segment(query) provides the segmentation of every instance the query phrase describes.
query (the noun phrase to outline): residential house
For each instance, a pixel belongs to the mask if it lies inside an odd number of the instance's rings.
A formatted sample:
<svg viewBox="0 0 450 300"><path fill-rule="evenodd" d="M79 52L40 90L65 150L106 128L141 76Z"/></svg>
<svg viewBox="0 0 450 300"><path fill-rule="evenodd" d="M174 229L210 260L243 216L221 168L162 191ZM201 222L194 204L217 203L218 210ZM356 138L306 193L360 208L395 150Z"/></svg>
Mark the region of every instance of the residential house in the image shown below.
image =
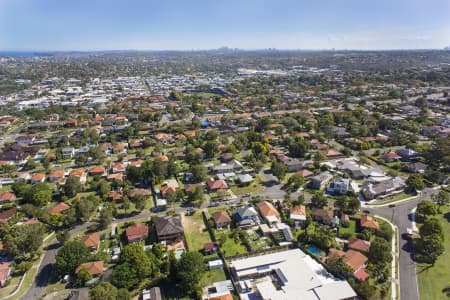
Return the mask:
<svg viewBox="0 0 450 300"><path fill-rule="evenodd" d="M77 274L81 271L79 270L85 269L93 278L102 274L104 270L104 263L101 259L100 261L96 261L84 263L80 265L76 268L75 273Z"/></svg>
<svg viewBox="0 0 450 300"><path fill-rule="evenodd" d="M240 186L245 186L250 185L253 181L253 177L251 175L247 174L239 174L237 175L238 179L238 182Z"/></svg>
<svg viewBox="0 0 450 300"><path fill-rule="evenodd" d="M362 215L360 219L360 224L361 228L365 228L374 230L378 230L379 228L379 223L370 215Z"/></svg>
<svg viewBox="0 0 450 300"><path fill-rule="evenodd" d="M8 280L9 280L11 272L11 267L9 262L0 262L0 287L3 287Z"/></svg>
<svg viewBox="0 0 450 300"><path fill-rule="evenodd" d="M7 192L0 192L0 204L10 203L11 202L15 200L16 198L15 194L11 192L5 191Z"/></svg>
<svg viewBox="0 0 450 300"><path fill-rule="evenodd" d="M400 193L404 190L407 185L405 181L400 177L390 178L385 180L379 181L373 181L368 180L363 183L361 187L361 192L366 200L371 200L376 198L381 199L395 194Z"/></svg>
<svg viewBox="0 0 450 300"><path fill-rule="evenodd" d="M124 173L112 173L107 176L107 181L113 182L114 181L119 182L123 182L124 178Z"/></svg>
<svg viewBox="0 0 450 300"><path fill-rule="evenodd" d="M417 158L417 152L411 149L407 148L400 148L396 150L396 152L402 159L407 160L411 160Z"/></svg>
<svg viewBox="0 0 450 300"><path fill-rule="evenodd" d="M127 143L117 143L117 144L112 146L112 152L115 154L125 154L127 153L127 149L128 145Z"/></svg>
<svg viewBox="0 0 450 300"><path fill-rule="evenodd" d="M281 222L280 214L278 211L270 202L266 201L262 201L257 204L258 209L261 215L269 225L273 226L276 222L277 223Z"/></svg>
<svg viewBox="0 0 450 300"><path fill-rule="evenodd" d="M297 174L298 174L304 178L307 178L313 175L313 172L310 171L306 169L303 169L297 172Z"/></svg>
<svg viewBox="0 0 450 300"><path fill-rule="evenodd" d="M334 256L342 257L343 260L346 265L349 266L352 271L354 277L359 281L363 281L367 280L369 276L365 269L366 265L369 259L361 253L353 250L343 251L332 248L328 250L330 252L327 259L328 260Z"/></svg>
<svg viewBox="0 0 450 300"><path fill-rule="evenodd" d="M338 194L343 195L352 190L351 185L351 180L346 178L337 178L327 185L327 189L326 189L328 193L333 194Z"/></svg>
<svg viewBox="0 0 450 300"><path fill-rule="evenodd" d="M102 177L107 175L106 173L106 169L102 166L97 166L90 168L89 173L93 176L102 176Z"/></svg>
<svg viewBox="0 0 450 300"><path fill-rule="evenodd" d="M334 215L333 211L329 210L314 208L311 212L311 216L313 220L320 222L326 225L328 225L332 224Z"/></svg>
<svg viewBox="0 0 450 300"><path fill-rule="evenodd" d="M58 182L64 179L65 175L63 171L54 171L48 176L48 180L51 182Z"/></svg>
<svg viewBox="0 0 450 300"><path fill-rule="evenodd" d="M100 234L99 232L95 232L84 236L81 238L81 242L85 244L91 251L95 252L99 249L100 241Z"/></svg>
<svg viewBox="0 0 450 300"><path fill-rule="evenodd" d="M217 180L213 178L210 178L206 180L206 185L209 191L213 192L221 189L227 189L229 188L227 183L223 180Z"/></svg>
<svg viewBox="0 0 450 300"><path fill-rule="evenodd" d="M22 173L18 174L16 178L16 182L25 182L25 183L29 181L31 179L31 175L27 172Z"/></svg>
<svg viewBox="0 0 450 300"><path fill-rule="evenodd" d="M112 173L118 173L125 172L126 170L126 165L123 163L117 163L113 165L112 166Z"/></svg>
<svg viewBox="0 0 450 300"><path fill-rule="evenodd" d="M370 245L371 245L370 241L360 240L362 239L352 238L354 239L350 239L347 245L347 248L353 250L358 251L364 253L369 253L370 249Z"/></svg>
<svg viewBox="0 0 450 300"><path fill-rule="evenodd" d="M289 172L293 172L300 171L303 167L303 163L299 160L298 159L289 157L283 154L279 154L281 155L277 155L277 159L286 166Z"/></svg>
<svg viewBox="0 0 450 300"><path fill-rule="evenodd" d="M46 175L43 173L35 173L31 176L30 181L30 183L34 184L37 183L42 182L40 183L45 182L46 178Z"/></svg>
<svg viewBox="0 0 450 300"><path fill-rule="evenodd" d="M325 188L331 180L334 177L328 172L324 172L310 178L310 186L311 188L321 190Z"/></svg>
<svg viewBox="0 0 450 300"><path fill-rule="evenodd" d="M292 220L294 220L295 227L300 228L298 227L302 227L305 225L307 217L306 213L306 209L305 205L296 205L289 210L289 215Z"/></svg>
<svg viewBox="0 0 450 300"><path fill-rule="evenodd" d="M62 149L62 156L64 159L73 158L75 154L75 149L72 147L67 147Z"/></svg>
<svg viewBox="0 0 450 300"><path fill-rule="evenodd" d="M383 160L387 163L389 163L397 161L401 158L398 154L392 151L391 151L382 155L381 158Z"/></svg>
<svg viewBox="0 0 450 300"><path fill-rule="evenodd" d="M231 223L231 219L227 212L223 211L219 211L212 214L212 219L215 225L216 225L216 229L220 229L225 227L229 227L229 226Z"/></svg>
<svg viewBox="0 0 450 300"><path fill-rule="evenodd" d="M70 206L63 202L60 202L56 205L51 207L46 211L51 215L53 215L61 213L70 209Z"/></svg>
<svg viewBox="0 0 450 300"><path fill-rule="evenodd" d="M239 207L235 212L233 216L234 219L238 222L241 227L248 227L260 224L260 220L258 216L258 214L254 207L251 205L250 205L243 207Z"/></svg>
<svg viewBox="0 0 450 300"><path fill-rule="evenodd" d="M87 176L84 170L79 169L75 169L71 171L70 170L69 176L74 176L79 178L81 184L86 184L87 180Z"/></svg>
<svg viewBox="0 0 450 300"><path fill-rule="evenodd" d="M415 173L423 173L427 170L428 166L428 165L421 162L413 162L415 163L410 163L405 166L405 169L410 172Z"/></svg>
<svg viewBox="0 0 450 300"><path fill-rule="evenodd" d="M110 191L108 194L108 198L110 201L117 202L122 202L123 200L123 195L122 191Z"/></svg>
<svg viewBox="0 0 450 300"><path fill-rule="evenodd" d="M8 209L1 212L0 213L0 224L5 224L6 222L17 214L17 210L14 206L14 208Z"/></svg>
<svg viewBox="0 0 450 300"><path fill-rule="evenodd" d="M168 179L161 187L161 194L164 199L166 195L169 190L171 190L175 193L179 189L179 185L177 181L174 179Z"/></svg>
<svg viewBox="0 0 450 300"><path fill-rule="evenodd" d="M221 174L226 173L236 172L243 169L243 165L238 161L234 159L226 163L218 164L211 167L210 166L211 171L217 174Z"/></svg>
<svg viewBox="0 0 450 300"><path fill-rule="evenodd" d="M184 230L181 223L181 218L178 216L167 216L165 217L157 217L155 222L156 234L159 242L164 241L168 243L174 243L184 239Z"/></svg>
<svg viewBox="0 0 450 300"><path fill-rule="evenodd" d="M144 240L148 237L149 231L149 227L145 224L137 223L130 226L125 230L125 234L129 243L132 243Z"/></svg>
<svg viewBox="0 0 450 300"><path fill-rule="evenodd" d="M334 158L343 156L344 155L340 152L333 149L328 149L323 151L322 151L324 155L328 158Z"/></svg>

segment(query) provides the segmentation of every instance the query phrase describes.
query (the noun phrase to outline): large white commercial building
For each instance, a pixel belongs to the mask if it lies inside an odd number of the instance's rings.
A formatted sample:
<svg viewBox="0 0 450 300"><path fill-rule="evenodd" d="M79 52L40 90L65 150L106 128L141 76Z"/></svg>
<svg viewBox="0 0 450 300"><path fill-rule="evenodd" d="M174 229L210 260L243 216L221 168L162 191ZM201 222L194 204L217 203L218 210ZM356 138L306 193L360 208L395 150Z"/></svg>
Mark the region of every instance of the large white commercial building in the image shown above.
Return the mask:
<svg viewBox="0 0 450 300"><path fill-rule="evenodd" d="M334 277L319 263L299 249L293 249L263 255L240 259L233 260L229 263L233 274L240 287L240 299L288 300L333 300L356 299L357 295L347 281L338 279Z"/></svg>

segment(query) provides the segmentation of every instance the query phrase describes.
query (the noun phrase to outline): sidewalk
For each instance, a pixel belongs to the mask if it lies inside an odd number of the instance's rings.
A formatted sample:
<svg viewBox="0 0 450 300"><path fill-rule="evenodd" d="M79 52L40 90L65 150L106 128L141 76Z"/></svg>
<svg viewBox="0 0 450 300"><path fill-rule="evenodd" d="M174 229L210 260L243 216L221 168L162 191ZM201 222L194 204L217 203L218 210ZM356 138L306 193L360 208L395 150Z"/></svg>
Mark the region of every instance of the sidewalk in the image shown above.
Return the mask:
<svg viewBox="0 0 450 300"><path fill-rule="evenodd" d="M399 246L398 242L399 236L398 230L395 225L385 218L378 215L375 215L375 217L380 219L388 223L391 227L394 233L391 242L392 251L391 272L391 298L392 300L396 300L400 298L399 294L397 297L397 287L399 284L399 279L397 276L397 271L399 252L398 254Z"/></svg>

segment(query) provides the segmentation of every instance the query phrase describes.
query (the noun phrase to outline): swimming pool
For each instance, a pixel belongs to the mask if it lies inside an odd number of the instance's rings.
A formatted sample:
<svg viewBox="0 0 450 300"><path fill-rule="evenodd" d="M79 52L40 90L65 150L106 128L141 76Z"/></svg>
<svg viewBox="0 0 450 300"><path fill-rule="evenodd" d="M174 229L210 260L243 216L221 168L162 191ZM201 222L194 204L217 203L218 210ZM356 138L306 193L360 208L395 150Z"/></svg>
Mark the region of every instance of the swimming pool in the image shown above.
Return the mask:
<svg viewBox="0 0 450 300"><path fill-rule="evenodd" d="M318 256L320 254L320 250L313 246L310 246L307 248L309 252L310 252L314 255Z"/></svg>

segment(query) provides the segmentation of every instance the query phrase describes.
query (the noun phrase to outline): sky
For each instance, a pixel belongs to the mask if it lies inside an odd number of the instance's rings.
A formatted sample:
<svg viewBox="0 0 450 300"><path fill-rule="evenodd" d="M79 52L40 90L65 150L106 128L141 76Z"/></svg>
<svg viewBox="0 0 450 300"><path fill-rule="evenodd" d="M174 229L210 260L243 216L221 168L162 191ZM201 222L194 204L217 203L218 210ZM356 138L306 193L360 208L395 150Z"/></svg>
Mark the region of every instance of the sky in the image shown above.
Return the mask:
<svg viewBox="0 0 450 300"><path fill-rule="evenodd" d="M370 50L393 49L440 49L450 45L450 0L235 0L30 0L0 0L0 50L12 51L131 50L190 50L213 49L225 46L232 48L249 49L353 49Z"/></svg>

